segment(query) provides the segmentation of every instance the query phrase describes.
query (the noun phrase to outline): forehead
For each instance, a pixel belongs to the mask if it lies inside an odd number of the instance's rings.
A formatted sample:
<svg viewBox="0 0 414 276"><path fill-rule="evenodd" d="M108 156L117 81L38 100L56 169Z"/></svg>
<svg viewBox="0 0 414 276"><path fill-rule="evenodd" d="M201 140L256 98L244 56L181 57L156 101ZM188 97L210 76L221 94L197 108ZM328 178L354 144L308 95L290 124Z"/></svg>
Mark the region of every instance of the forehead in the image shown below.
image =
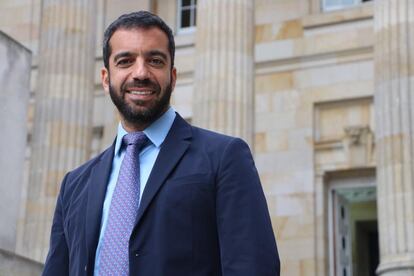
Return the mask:
<svg viewBox="0 0 414 276"><path fill-rule="evenodd" d="M168 43L168 37L163 31L156 27L152 27L148 28L127 28L129 29L121 28L114 32L109 41L110 46L111 50L111 56L119 52L126 51L138 52L145 51L156 50L164 52L169 56Z"/></svg>

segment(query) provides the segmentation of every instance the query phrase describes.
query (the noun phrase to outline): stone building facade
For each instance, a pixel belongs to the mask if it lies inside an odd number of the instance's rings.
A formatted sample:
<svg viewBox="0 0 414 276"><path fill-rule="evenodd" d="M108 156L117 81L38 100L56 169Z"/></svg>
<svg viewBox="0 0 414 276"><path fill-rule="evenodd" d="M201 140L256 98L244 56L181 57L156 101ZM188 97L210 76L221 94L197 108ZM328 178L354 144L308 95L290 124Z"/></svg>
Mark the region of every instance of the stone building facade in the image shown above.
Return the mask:
<svg viewBox="0 0 414 276"><path fill-rule="evenodd" d="M107 147L113 141L118 118L108 96L101 89L99 71L102 66L101 42L104 28L121 13L143 9L159 14L175 31L178 78L172 101L174 108L186 119L197 125L243 137L251 145L266 196L281 257L283 275L371 275L375 271L380 275L414 275L414 93L413 89L414 47L414 2L410 0L186 0L70 0L7 0L0 3L0 29L24 45L32 51L31 96L28 112L28 139L23 188L28 192L21 195L14 254L42 263L47 252L51 218L60 182L65 172Z"/></svg>

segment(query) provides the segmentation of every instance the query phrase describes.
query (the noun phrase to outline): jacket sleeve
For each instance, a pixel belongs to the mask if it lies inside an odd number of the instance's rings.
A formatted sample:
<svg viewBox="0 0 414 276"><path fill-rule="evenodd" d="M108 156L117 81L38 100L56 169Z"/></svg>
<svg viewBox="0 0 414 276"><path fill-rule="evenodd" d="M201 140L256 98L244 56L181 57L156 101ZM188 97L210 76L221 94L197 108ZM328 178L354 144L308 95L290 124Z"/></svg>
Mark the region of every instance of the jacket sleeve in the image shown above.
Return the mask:
<svg viewBox="0 0 414 276"><path fill-rule="evenodd" d="M58 275L62 276L69 275L69 256L67 244L64 231L64 216L63 201L65 186L67 179L67 174L62 182L62 183L59 195L57 200L52 226L51 231L50 246L48 254L42 275L45 276L53 276Z"/></svg>
<svg viewBox="0 0 414 276"><path fill-rule="evenodd" d="M228 144L222 155L219 168L216 191L216 211L219 239L222 270L222 276L249 276L253 275L270 276L280 275L280 262L275 239L265 198L257 171L248 145L240 139L235 139Z"/></svg>

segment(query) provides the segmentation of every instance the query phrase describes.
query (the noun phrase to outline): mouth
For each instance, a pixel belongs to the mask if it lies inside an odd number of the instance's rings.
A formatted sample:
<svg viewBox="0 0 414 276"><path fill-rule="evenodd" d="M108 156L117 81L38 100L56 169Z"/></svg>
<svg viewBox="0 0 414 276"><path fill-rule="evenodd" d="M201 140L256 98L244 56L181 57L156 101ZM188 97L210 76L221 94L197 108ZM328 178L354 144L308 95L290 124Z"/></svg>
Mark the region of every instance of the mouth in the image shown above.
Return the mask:
<svg viewBox="0 0 414 276"><path fill-rule="evenodd" d="M134 88L129 89L125 90L125 96L131 100L136 103L141 103L145 102L150 101L155 97L156 93L156 91L151 89L145 88L146 89L139 88L141 89Z"/></svg>
<svg viewBox="0 0 414 276"><path fill-rule="evenodd" d="M140 95L144 96L146 95L150 95L156 92L152 90L142 90L144 91L138 90L132 90L130 91L125 91L128 93L134 95Z"/></svg>

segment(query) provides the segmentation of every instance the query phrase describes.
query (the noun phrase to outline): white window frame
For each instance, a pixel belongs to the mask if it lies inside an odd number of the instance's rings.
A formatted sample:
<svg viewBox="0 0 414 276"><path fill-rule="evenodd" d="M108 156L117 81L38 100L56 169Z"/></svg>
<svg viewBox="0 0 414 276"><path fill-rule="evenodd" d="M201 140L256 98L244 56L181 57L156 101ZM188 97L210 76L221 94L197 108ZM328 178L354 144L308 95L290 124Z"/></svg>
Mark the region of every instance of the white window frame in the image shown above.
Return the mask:
<svg viewBox="0 0 414 276"><path fill-rule="evenodd" d="M183 9L182 4L182 0L177 0L177 33L190 33L194 32L196 28L195 15L197 8L197 4L195 4L196 0L191 0L191 5L185 10L189 9L190 10L190 24L193 24L189 27L182 27L181 24L181 18ZM191 12L191 11L193 11L195 12Z"/></svg>
<svg viewBox="0 0 414 276"><path fill-rule="evenodd" d="M333 11L344 9L357 6L358 5L360 5L364 3L363 0L353 0L353 3L351 4L346 5L344 4L330 5L330 6L326 3L330 0L321 0L322 2L322 9L324 12L328 12ZM370 0L372 1L374 0Z"/></svg>

